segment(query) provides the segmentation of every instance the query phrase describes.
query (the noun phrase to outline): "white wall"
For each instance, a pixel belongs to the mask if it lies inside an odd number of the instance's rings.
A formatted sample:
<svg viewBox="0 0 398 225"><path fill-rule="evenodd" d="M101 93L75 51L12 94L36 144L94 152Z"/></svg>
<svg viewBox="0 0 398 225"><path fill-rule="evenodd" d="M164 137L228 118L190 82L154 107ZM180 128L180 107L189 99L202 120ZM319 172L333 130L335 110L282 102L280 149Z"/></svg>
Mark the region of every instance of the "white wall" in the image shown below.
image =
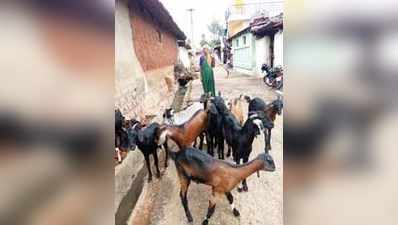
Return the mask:
<svg viewBox="0 0 398 225"><path fill-rule="evenodd" d="M178 47L178 58L183 64L186 68L189 68L190 66L190 60L188 54L188 50L184 47Z"/></svg>
<svg viewBox="0 0 398 225"><path fill-rule="evenodd" d="M283 66L283 31L281 30L277 33L275 34L274 45L274 66L279 66L277 65Z"/></svg>
<svg viewBox="0 0 398 225"><path fill-rule="evenodd" d="M143 111L141 103L146 91L146 84L145 75L141 66L135 54L132 36L133 35L130 23L130 16L126 0L119 0L115 2L115 82L115 104L122 112L126 117L135 117Z"/></svg>
<svg viewBox="0 0 398 225"><path fill-rule="evenodd" d="M256 72L252 70L255 68L255 59L256 61L255 54L255 45L254 36L250 33L245 33L233 39L232 42L233 62L234 68L237 72L252 75ZM246 39L246 43L244 43L244 36ZM237 45L237 40L239 40L239 45Z"/></svg>
<svg viewBox="0 0 398 225"><path fill-rule="evenodd" d="M261 67L263 63L270 65L269 49L270 43L270 37L266 36L263 37L255 40L255 50L256 54L255 58L256 62L255 71L257 74L261 74Z"/></svg>

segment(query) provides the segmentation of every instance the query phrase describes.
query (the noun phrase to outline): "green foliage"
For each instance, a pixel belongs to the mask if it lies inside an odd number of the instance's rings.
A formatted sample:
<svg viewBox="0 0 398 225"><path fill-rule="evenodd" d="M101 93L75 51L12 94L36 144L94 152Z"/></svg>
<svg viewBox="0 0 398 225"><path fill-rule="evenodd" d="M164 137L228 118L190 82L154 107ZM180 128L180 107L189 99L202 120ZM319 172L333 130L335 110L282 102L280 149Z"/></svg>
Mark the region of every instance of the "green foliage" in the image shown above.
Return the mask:
<svg viewBox="0 0 398 225"><path fill-rule="evenodd" d="M209 45L210 45L211 48L213 48L217 46L221 45L221 44L220 40L211 40Z"/></svg>
<svg viewBox="0 0 398 225"><path fill-rule="evenodd" d="M213 39L218 39L223 36L224 32L224 28L223 25L220 24L217 20L213 20L207 27L208 27L209 32L213 34Z"/></svg>
<svg viewBox="0 0 398 225"><path fill-rule="evenodd" d="M220 41L220 40L223 36L225 32L224 32L225 30L222 24L221 24L216 20L214 20L207 26L209 31L212 35L212 39L211 39L209 44L211 47L212 48L221 44Z"/></svg>
<svg viewBox="0 0 398 225"><path fill-rule="evenodd" d="M200 42L200 46L202 47L206 45L210 45L209 44L205 39L202 39Z"/></svg>

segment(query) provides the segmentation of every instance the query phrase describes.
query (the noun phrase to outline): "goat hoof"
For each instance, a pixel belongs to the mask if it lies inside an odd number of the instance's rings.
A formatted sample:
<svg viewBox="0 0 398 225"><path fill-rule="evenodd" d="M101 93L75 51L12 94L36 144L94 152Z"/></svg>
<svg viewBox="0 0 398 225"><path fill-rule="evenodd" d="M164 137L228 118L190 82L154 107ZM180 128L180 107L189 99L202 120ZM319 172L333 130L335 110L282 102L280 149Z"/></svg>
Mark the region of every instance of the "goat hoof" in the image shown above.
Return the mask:
<svg viewBox="0 0 398 225"><path fill-rule="evenodd" d="M152 177L149 177L148 179L148 183L150 183L152 181Z"/></svg>
<svg viewBox="0 0 398 225"><path fill-rule="evenodd" d="M239 217L240 215L239 211L238 210L234 208L233 210L233 214L235 217Z"/></svg>
<svg viewBox="0 0 398 225"><path fill-rule="evenodd" d="M208 220L206 218L202 223L202 225L208 225Z"/></svg>
<svg viewBox="0 0 398 225"><path fill-rule="evenodd" d="M242 192L243 191L242 188L239 187L237 188L238 192Z"/></svg>
<svg viewBox="0 0 398 225"><path fill-rule="evenodd" d="M249 187L245 186L243 187L243 191L248 192L248 188Z"/></svg>
<svg viewBox="0 0 398 225"><path fill-rule="evenodd" d="M187 219L189 223L193 223L193 219L191 215L189 215L188 214Z"/></svg>

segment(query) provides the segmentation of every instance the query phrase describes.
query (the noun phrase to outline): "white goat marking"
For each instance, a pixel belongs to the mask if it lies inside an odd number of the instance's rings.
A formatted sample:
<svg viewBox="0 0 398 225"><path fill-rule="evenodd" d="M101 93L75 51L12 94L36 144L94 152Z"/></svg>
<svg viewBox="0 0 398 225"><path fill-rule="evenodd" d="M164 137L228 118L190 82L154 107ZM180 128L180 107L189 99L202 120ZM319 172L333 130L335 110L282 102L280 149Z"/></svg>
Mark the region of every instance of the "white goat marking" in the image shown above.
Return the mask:
<svg viewBox="0 0 398 225"><path fill-rule="evenodd" d="M116 150L118 159L118 162L121 162L121 156L119 148L114 149Z"/></svg>
<svg viewBox="0 0 398 225"><path fill-rule="evenodd" d="M169 135L169 131L167 130L166 130L162 132L159 138L158 144L161 145L163 145L166 141L167 135Z"/></svg>
<svg viewBox="0 0 398 225"><path fill-rule="evenodd" d="M259 114L255 113L249 116L250 120L251 119L259 116L257 115Z"/></svg>
<svg viewBox="0 0 398 225"><path fill-rule="evenodd" d="M231 207L232 212L235 208L234 203L233 203L230 205Z"/></svg>
<svg viewBox="0 0 398 225"><path fill-rule="evenodd" d="M253 122L258 128L261 134L262 134L264 129L262 125L262 121L259 119L254 119Z"/></svg>

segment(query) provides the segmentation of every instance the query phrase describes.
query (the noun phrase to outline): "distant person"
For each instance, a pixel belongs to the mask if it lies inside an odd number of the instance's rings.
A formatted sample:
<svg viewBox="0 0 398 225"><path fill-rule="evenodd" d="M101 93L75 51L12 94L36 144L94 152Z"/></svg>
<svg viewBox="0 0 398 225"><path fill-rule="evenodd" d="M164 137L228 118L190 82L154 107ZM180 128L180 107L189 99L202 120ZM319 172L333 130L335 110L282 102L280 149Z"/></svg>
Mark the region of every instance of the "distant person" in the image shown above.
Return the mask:
<svg viewBox="0 0 398 225"><path fill-rule="evenodd" d="M232 56L232 54L231 54L226 61L225 68L225 69L227 73L227 78L229 78L230 74L233 69Z"/></svg>
<svg viewBox="0 0 398 225"><path fill-rule="evenodd" d="M209 47L204 45L202 55L200 58L200 68L201 80L203 88L205 94L209 94L209 96L215 96L215 87L213 67L214 67L213 59L209 51Z"/></svg>

